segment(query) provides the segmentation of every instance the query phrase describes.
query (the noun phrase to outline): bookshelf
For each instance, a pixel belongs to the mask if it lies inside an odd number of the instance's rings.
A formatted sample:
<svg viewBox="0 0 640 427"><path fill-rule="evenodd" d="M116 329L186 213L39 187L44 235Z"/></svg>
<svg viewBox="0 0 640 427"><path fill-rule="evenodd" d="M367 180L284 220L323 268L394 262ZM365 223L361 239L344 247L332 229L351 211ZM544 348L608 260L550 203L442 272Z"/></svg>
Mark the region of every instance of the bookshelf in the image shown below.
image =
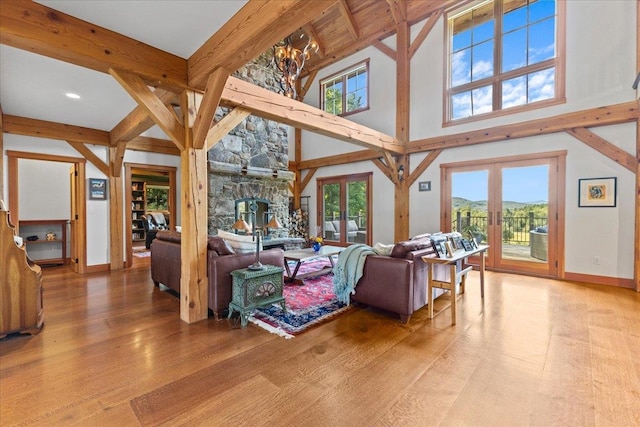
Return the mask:
<svg viewBox="0 0 640 427"><path fill-rule="evenodd" d="M144 221L143 217L146 211L146 183L143 181L132 181L131 190L131 200L132 238L133 246L137 246L145 243L146 233L143 222Z"/></svg>
<svg viewBox="0 0 640 427"><path fill-rule="evenodd" d="M19 231L26 247L27 253L34 262L40 265L57 265L66 263L67 255L67 224L69 221L65 219L55 220L19 220ZM31 236L36 236L37 240L26 240ZM53 233L55 237L48 237L48 233Z"/></svg>

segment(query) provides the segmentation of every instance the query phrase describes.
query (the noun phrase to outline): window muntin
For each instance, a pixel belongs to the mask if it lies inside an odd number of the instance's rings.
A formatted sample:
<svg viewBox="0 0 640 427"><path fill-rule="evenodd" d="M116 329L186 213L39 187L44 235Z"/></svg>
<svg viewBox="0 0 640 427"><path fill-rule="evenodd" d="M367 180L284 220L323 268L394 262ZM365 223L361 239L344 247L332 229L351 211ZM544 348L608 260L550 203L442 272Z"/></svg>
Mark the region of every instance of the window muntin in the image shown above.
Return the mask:
<svg viewBox="0 0 640 427"><path fill-rule="evenodd" d="M321 109L330 113L338 115L348 114L364 110L369 107L368 100L368 88L369 62L365 61L350 68L320 81L321 95Z"/></svg>
<svg viewBox="0 0 640 427"><path fill-rule="evenodd" d="M496 0L483 3L449 18L449 88L447 92L447 120L457 120L551 99L559 98L556 77L559 64L557 38L558 13L556 9L556 0Z"/></svg>

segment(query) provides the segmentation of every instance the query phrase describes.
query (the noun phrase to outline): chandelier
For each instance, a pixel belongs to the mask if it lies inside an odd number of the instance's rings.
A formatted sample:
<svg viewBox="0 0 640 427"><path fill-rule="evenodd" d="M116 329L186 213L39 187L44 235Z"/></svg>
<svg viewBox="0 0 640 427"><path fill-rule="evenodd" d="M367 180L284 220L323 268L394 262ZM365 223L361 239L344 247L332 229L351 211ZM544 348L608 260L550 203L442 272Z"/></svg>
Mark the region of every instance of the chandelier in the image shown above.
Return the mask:
<svg viewBox="0 0 640 427"><path fill-rule="evenodd" d="M319 48L318 43L312 40L308 36L308 41L303 50L298 49L293 46L291 35L284 39L283 44L274 46L274 61L277 68L282 74L280 81L280 86L283 91L284 95L290 98L297 99L296 82L304 66L306 60L310 58L310 51L317 52ZM302 33L300 39L306 36Z"/></svg>

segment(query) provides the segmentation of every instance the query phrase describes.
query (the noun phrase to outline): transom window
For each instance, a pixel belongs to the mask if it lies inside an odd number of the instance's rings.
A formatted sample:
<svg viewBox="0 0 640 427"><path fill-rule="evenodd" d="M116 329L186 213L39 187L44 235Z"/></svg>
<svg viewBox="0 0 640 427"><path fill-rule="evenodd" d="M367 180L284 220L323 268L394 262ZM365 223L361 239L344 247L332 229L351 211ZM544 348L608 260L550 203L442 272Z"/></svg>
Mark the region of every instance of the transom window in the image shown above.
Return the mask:
<svg viewBox="0 0 640 427"><path fill-rule="evenodd" d="M337 115L345 115L361 111L369 108L368 97L368 85L369 63L368 60L320 81L321 97L321 109L327 112Z"/></svg>
<svg viewBox="0 0 640 427"><path fill-rule="evenodd" d="M558 39L558 25L564 23L556 0L492 0L475 5L448 18L449 66L446 100L446 121L453 121L550 100L554 101L564 97L564 82L557 81L562 64L559 52L563 51Z"/></svg>

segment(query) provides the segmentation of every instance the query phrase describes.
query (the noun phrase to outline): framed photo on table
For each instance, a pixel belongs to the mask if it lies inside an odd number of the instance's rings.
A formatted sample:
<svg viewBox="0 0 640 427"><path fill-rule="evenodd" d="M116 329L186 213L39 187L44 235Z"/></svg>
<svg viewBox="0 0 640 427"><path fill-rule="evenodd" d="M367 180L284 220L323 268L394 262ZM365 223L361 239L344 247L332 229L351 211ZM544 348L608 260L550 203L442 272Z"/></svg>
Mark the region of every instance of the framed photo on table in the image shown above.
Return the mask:
<svg viewBox="0 0 640 427"><path fill-rule="evenodd" d="M579 207L616 207L616 189L617 177L607 177L603 178L579 179Z"/></svg>

